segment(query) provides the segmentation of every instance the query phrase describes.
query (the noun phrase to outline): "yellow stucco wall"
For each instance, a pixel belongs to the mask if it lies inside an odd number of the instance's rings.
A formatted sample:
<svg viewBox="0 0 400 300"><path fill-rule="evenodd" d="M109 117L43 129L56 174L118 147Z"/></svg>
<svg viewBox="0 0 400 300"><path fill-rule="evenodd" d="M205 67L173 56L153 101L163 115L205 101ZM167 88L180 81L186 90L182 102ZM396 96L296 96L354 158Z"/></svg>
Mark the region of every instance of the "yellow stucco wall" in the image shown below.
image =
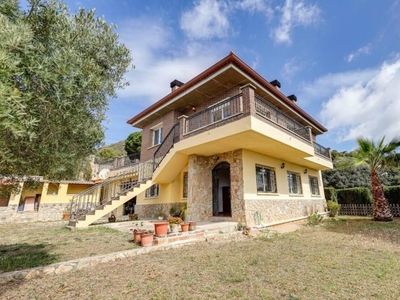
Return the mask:
<svg viewBox="0 0 400 300"><path fill-rule="evenodd" d="M321 171L315 170L299 165L294 164L281 159L277 159L264 155L247 150L243 150L243 163L244 185L244 199L268 199L272 197L275 199L285 199L289 198L292 199L313 198L318 199L324 198L324 193L322 184ZM257 193L255 165L256 164L274 168L276 176L277 189L277 193ZM288 170L289 171L300 174L302 185L302 194L297 195L289 194L287 175ZM309 184L309 176L313 176L318 178L320 195L311 195ZM282 163L285 163L285 167L281 169ZM305 169L307 169L307 174L303 174Z"/></svg>

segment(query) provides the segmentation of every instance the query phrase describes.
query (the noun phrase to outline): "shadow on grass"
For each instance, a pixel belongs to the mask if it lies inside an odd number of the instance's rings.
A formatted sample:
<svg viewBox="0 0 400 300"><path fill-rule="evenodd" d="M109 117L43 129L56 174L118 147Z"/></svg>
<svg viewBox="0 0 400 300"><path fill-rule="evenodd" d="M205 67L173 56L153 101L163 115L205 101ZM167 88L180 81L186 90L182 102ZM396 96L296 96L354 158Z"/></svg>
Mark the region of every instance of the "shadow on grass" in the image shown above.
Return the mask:
<svg viewBox="0 0 400 300"><path fill-rule="evenodd" d="M51 245L42 244L33 244L21 243L23 244L4 245L0 245L0 272L7 272L26 269L35 267L48 265L57 262L61 254L53 254L49 253Z"/></svg>

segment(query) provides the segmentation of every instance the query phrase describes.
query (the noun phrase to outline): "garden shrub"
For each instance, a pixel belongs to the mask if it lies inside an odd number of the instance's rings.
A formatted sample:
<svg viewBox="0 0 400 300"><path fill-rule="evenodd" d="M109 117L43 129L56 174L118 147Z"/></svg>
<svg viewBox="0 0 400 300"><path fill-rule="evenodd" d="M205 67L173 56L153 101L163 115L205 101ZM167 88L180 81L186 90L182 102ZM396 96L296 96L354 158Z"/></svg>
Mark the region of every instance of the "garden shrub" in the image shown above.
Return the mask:
<svg viewBox="0 0 400 300"><path fill-rule="evenodd" d="M372 204L372 196L371 192L369 188L357 187L359 188L354 188L342 189L336 190L337 200L338 204Z"/></svg>
<svg viewBox="0 0 400 300"><path fill-rule="evenodd" d="M326 200L329 200L337 202L337 197L335 188L331 187L326 187L325 189L324 187L324 192Z"/></svg>
<svg viewBox="0 0 400 300"><path fill-rule="evenodd" d="M317 213L319 212L315 212L313 213L307 217L308 223L308 225L315 226L319 224L323 219L323 216L319 214Z"/></svg>
<svg viewBox="0 0 400 300"><path fill-rule="evenodd" d="M327 207L329 211L329 216L331 217L335 217L338 213L340 209L341 205L334 201L330 200L328 200L327 203Z"/></svg>
<svg viewBox="0 0 400 300"><path fill-rule="evenodd" d="M391 186L387 187L384 187L384 194L386 199L387 199L390 204L400 204L400 186Z"/></svg>

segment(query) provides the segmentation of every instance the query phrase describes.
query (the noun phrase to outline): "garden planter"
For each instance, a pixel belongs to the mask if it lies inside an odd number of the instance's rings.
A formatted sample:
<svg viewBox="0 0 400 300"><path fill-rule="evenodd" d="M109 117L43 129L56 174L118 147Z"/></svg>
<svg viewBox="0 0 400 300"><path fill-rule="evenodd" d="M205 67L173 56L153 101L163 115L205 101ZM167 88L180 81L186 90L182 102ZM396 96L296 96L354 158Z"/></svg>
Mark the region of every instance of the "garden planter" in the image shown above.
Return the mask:
<svg viewBox="0 0 400 300"><path fill-rule="evenodd" d="M109 222L115 222L116 220L116 218L114 214L113 214L108 218Z"/></svg>
<svg viewBox="0 0 400 300"><path fill-rule="evenodd" d="M139 244L141 243L141 238L142 232L138 231L139 230L134 230L133 233L134 239L134 243Z"/></svg>
<svg viewBox="0 0 400 300"><path fill-rule="evenodd" d="M189 231L193 231L196 230L196 222L194 221L189 221Z"/></svg>
<svg viewBox="0 0 400 300"><path fill-rule="evenodd" d="M167 222L159 222L154 224L155 228L155 235L158 236L163 236L167 235L168 231L168 227L169 223Z"/></svg>
<svg viewBox="0 0 400 300"><path fill-rule="evenodd" d="M178 224L170 224L170 229L171 233L178 233L179 231L179 229Z"/></svg>
<svg viewBox="0 0 400 300"><path fill-rule="evenodd" d="M141 246L145 247L152 246L154 237L153 233L142 233L141 236Z"/></svg>
<svg viewBox="0 0 400 300"><path fill-rule="evenodd" d="M182 223L181 226L181 231L183 232L187 232L189 229L189 223Z"/></svg>
<svg viewBox="0 0 400 300"><path fill-rule="evenodd" d="M70 218L70 214L68 213L63 213L63 215L62 219L65 220L69 220Z"/></svg>

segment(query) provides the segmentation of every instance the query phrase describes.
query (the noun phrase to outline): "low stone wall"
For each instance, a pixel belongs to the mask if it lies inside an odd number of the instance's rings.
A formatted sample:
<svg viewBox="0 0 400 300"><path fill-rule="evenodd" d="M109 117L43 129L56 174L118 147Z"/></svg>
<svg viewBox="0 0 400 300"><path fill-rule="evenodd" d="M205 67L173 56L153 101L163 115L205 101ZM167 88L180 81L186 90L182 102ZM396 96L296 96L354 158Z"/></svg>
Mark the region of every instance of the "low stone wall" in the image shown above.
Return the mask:
<svg viewBox="0 0 400 300"><path fill-rule="evenodd" d="M272 199L266 200L245 200L246 222L249 226L259 225L257 221L267 224L282 221L294 219L308 216L314 212L318 212L321 213L326 211L326 203L325 199L288 199L284 200Z"/></svg>
<svg viewBox="0 0 400 300"><path fill-rule="evenodd" d="M45 203L40 205L38 211L18 211L17 205L10 205L6 207L0 207L0 224L11 223L20 223L42 221L50 221L61 220L63 213L65 209L69 204L63 203Z"/></svg>
<svg viewBox="0 0 400 300"><path fill-rule="evenodd" d="M135 207L135 213L137 213L138 214L140 219L154 219L155 215L161 211L167 216L169 216L169 211L172 206L179 205L177 206L184 204L182 203L165 203L161 204L136 204Z"/></svg>

